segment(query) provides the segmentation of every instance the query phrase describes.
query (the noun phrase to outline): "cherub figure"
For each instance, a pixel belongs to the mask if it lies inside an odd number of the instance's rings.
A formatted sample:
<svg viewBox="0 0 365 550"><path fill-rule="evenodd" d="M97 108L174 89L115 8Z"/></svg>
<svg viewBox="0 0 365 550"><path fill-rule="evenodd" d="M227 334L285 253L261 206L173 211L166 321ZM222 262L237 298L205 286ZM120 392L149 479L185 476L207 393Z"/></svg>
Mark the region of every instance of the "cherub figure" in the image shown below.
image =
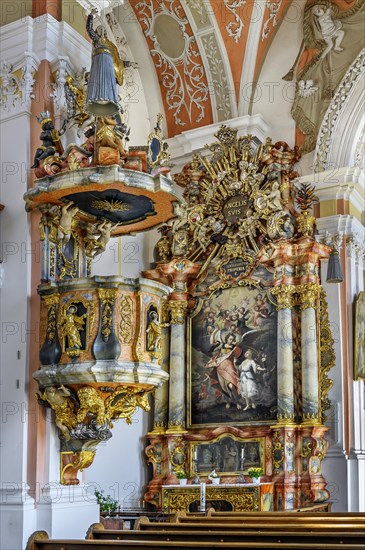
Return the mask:
<svg viewBox="0 0 365 550"><path fill-rule="evenodd" d="M273 181L272 188L271 192L267 195L267 205L269 209L273 211L277 211L282 209L281 200L281 194L279 184L277 181Z"/></svg>
<svg viewBox="0 0 365 550"><path fill-rule="evenodd" d="M344 32L342 29L342 24L339 20L334 18L333 8L329 7L327 8L323 5L320 4L313 6L312 11L314 23L316 27L320 32L326 44L325 48L322 52L320 58L323 59L332 49L336 52L340 52L344 50L340 46L344 36Z"/></svg>
<svg viewBox="0 0 365 550"><path fill-rule="evenodd" d="M176 203L175 208L175 213L177 217L173 222L171 228L173 233L175 233L179 230L185 228L188 224L188 209L186 204L184 203Z"/></svg>
<svg viewBox="0 0 365 550"><path fill-rule="evenodd" d="M85 237L86 248L86 252L87 256L91 257L95 256L104 252L109 241L111 237L111 233L119 224L113 224L110 220L105 220L96 225L87 227L87 233Z"/></svg>
<svg viewBox="0 0 365 550"><path fill-rule="evenodd" d="M66 244L70 240L72 224L73 219L76 214L80 208L71 201L62 207L61 211L61 215L58 227L58 238L62 245Z"/></svg>
<svg viewBox="0 0 365 550"><path fill-rule="evenodd" d="M100 237L98 241L97 242L97 246L99 247L100 251L99 253L105 251L107 245L111 237L111 234L114 229L118 226L118 223L114 224L110 221L106 220L97 226L100 232Z"/></svg>

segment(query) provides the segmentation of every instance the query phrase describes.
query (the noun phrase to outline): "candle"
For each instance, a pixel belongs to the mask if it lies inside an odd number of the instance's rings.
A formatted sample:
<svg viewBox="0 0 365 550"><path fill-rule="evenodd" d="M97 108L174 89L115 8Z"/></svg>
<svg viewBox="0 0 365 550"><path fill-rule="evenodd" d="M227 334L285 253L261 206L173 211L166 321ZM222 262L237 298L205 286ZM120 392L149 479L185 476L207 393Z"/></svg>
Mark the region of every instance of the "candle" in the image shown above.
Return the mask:
<svg viewBox="0 0 365 550"><path fill-rule="evenodd" d="M194 460L197 460L197 450L195 446L194 451Z"/></svg>
<svg viewBox="0 0 365 550"><path fill-rule="evenodd" d="M206 508L206 485L203 481L200 485L200 510L201 512L205 512Z"/></svg>
<svg viewBox="0 0 365 550"><path fill-rule="evenodd" d="M244 448L243 446L241 449L241 458L243 459L245 455Z"/></svg>

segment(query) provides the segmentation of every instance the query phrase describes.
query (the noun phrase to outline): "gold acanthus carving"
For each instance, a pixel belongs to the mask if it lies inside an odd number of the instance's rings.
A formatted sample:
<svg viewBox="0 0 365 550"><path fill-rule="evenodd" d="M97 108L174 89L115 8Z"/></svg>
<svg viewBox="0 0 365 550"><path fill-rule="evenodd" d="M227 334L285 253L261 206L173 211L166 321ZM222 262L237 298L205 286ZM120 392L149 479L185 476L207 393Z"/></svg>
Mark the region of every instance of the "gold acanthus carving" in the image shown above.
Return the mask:
<svg viewBox="0 0 365 550"><path fill-rule="evenodd" d="M241 487L234 492L232 489L206 486L206 500L224 500L231 504L234 511L259 511L259 488L249 488ZM194 490L181 488L171 491L163 491L163 506L170 510L170 512L176 512L180 510L188 510L192 502L199 500L200 496L199 486Z"/></svg>
<svg viewBox="0 0 365 550"><path fill-rule="evenodd" d="M169 320L170 322L169 307L169 303L166 299L161 302L161 328L165 328L169 326L170 325Z"/></svg>
<svg viewBox="0 0 365 550"><path fill-rule="evenodd" d="M122 296L120 304L120 320L119 329L121 341L122 344L128 344L132 340L133 332L133 327L132 323L133 319L133 302L131 296Z"/></svg>
<svg viewBox="0 0 365 550"><path fill-rule="evenodd" d="M48 343L52 343L56 335L57 329L57 308L59 301L59 294L53 294L46 296L42 296L42 299L47 309L47 326L46 331Z"/></svg>
<svg viewBox="0 0 365 550"><path fill-rule="evenodd" d="M187 310L187 302L176 300L171 300L168 302L168 306L170 311L170 322L172 325L175 324L184 324Z"/></svg>
<svg viewBox="0 0 365 550"><path fill-rule="evenodd" d="M301 235L306 236L312 236L314 232L314 228L316 220L316 218L312 216L306 211L303 212L297 216L296 220L298 225L298 231Z"/></svg>
<svg viewBox="0 0 365 550"><path fill-rule="evenodd" d="M104 341L108 341L112 331L113 311L113 307L115 302L118 289L98 289L98 292L101 304L102 309L101 326L101 331L102 337Z"/></svg>
<svg viewBox="0 0 365 550"><path fill-rule="evenodd" d="M328 372L334 367L336 359L334 348L334 341L331 330L328 314L328 310L325 291L321 288L320 297L319 326L320 328L320 378L319 382L320 398L320 410L319 417L321 422L325 424L326 418L325 411L330 408L330 401L328 398L328 393L333 384L332 380L328 378Z"/></svg>
<svg viewBox="0 0 365 550"><path fill-rule="evenodd" d="M300 285L296 286L296 291L299 296L299 306L301 312L306 309L311 308L315 309L317 306L318 298L320 294L321 290L321 285L313 283L309 283Z"/></svg>
<svg viewBox="0 0 365 550"><path fill-rule="evenodd" d="M58 305L59 301L59 294L57 293L55 294L54 294L42 296L42 299L47 308L51 307L53 305Z"/></svg>
<svg viewBox="0 0 365 550"><path fill-rule="evenodd" d="M151 462L152 462L156 464L161 464L162 462L162 458L161 453L157 452L156 448L154 446L150 446L147 450L146 453L150 463Z"/></svg>
<svg viewBox="0 0 365 550"><path fill-rule="evenodd" d="M278 311L284 309L292 309L295 305L295 297L296 287L292 285L281 285L274 287L271 291L272 295L276 296L277 303L276 308Z"/></svg>
<svg viewBox="0 0 365 550"><path fill-rule="evenodd" d="M118 291L118 289L114 288L105 289L103 288L99 288L98 291L99 296L100 300L103 305L107 302L114 302L116 298Z"/></svg>

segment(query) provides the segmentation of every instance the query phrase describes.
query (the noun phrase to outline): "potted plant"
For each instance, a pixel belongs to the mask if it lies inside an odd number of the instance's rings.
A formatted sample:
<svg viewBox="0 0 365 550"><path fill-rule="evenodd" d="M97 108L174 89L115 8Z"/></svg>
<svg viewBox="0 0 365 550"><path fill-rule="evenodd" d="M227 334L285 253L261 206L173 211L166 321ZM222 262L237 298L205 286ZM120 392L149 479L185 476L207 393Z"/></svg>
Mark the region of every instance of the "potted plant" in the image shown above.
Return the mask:
<svg viewBox="0 0 365 550"><path fill-rule="evenodd" d="M95 496L100 508L100 513L107 512L109 516L111 512L115 512L119 507L119 502L111 497L110 495L104 496L104 491L99 491L95 490Z"/></svg>
<svg viewBox="0 0 365 550"><path fill-rule="evenodd" d="M214 484L216 485L220 483L220 478L218 474L215 470L215 469L208 475L208 479L211 480L212 484Z"/></svg>
<svg viewBox="0 0 365 550"><path fill-rule="evenodd" d="M176 476L179 480L180 485L186 485L188 480L186 472L183 470L174 471Z"/></svg>
<svg viewBox="0 0 365 550"><path fill-rule="evenodd" d="M263 474L264 473L263 468L259 467L252 467L248 469L248 474L252 479L253 483L259 484L260 482L260 478Z"/></svg>

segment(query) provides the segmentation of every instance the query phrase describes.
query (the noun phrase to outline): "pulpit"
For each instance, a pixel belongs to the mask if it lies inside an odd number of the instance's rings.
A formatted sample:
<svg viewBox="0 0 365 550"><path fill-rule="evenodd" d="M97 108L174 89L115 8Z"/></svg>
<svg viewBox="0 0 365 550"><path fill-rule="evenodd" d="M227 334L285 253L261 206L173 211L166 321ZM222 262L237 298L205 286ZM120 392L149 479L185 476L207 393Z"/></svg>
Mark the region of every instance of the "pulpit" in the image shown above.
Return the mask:
<svg viewBox="0 0 365 550"><path fill-rule="evenodd" d="M273 511L273 506L274 484L270 482L257 484L232 484L206 485L206 509L212 507L216 510L223 511ZM162 486L162 504L163 510L173 513L179 511L193 512L199 511L200 499L200 485L166 485Z"/></svg>

